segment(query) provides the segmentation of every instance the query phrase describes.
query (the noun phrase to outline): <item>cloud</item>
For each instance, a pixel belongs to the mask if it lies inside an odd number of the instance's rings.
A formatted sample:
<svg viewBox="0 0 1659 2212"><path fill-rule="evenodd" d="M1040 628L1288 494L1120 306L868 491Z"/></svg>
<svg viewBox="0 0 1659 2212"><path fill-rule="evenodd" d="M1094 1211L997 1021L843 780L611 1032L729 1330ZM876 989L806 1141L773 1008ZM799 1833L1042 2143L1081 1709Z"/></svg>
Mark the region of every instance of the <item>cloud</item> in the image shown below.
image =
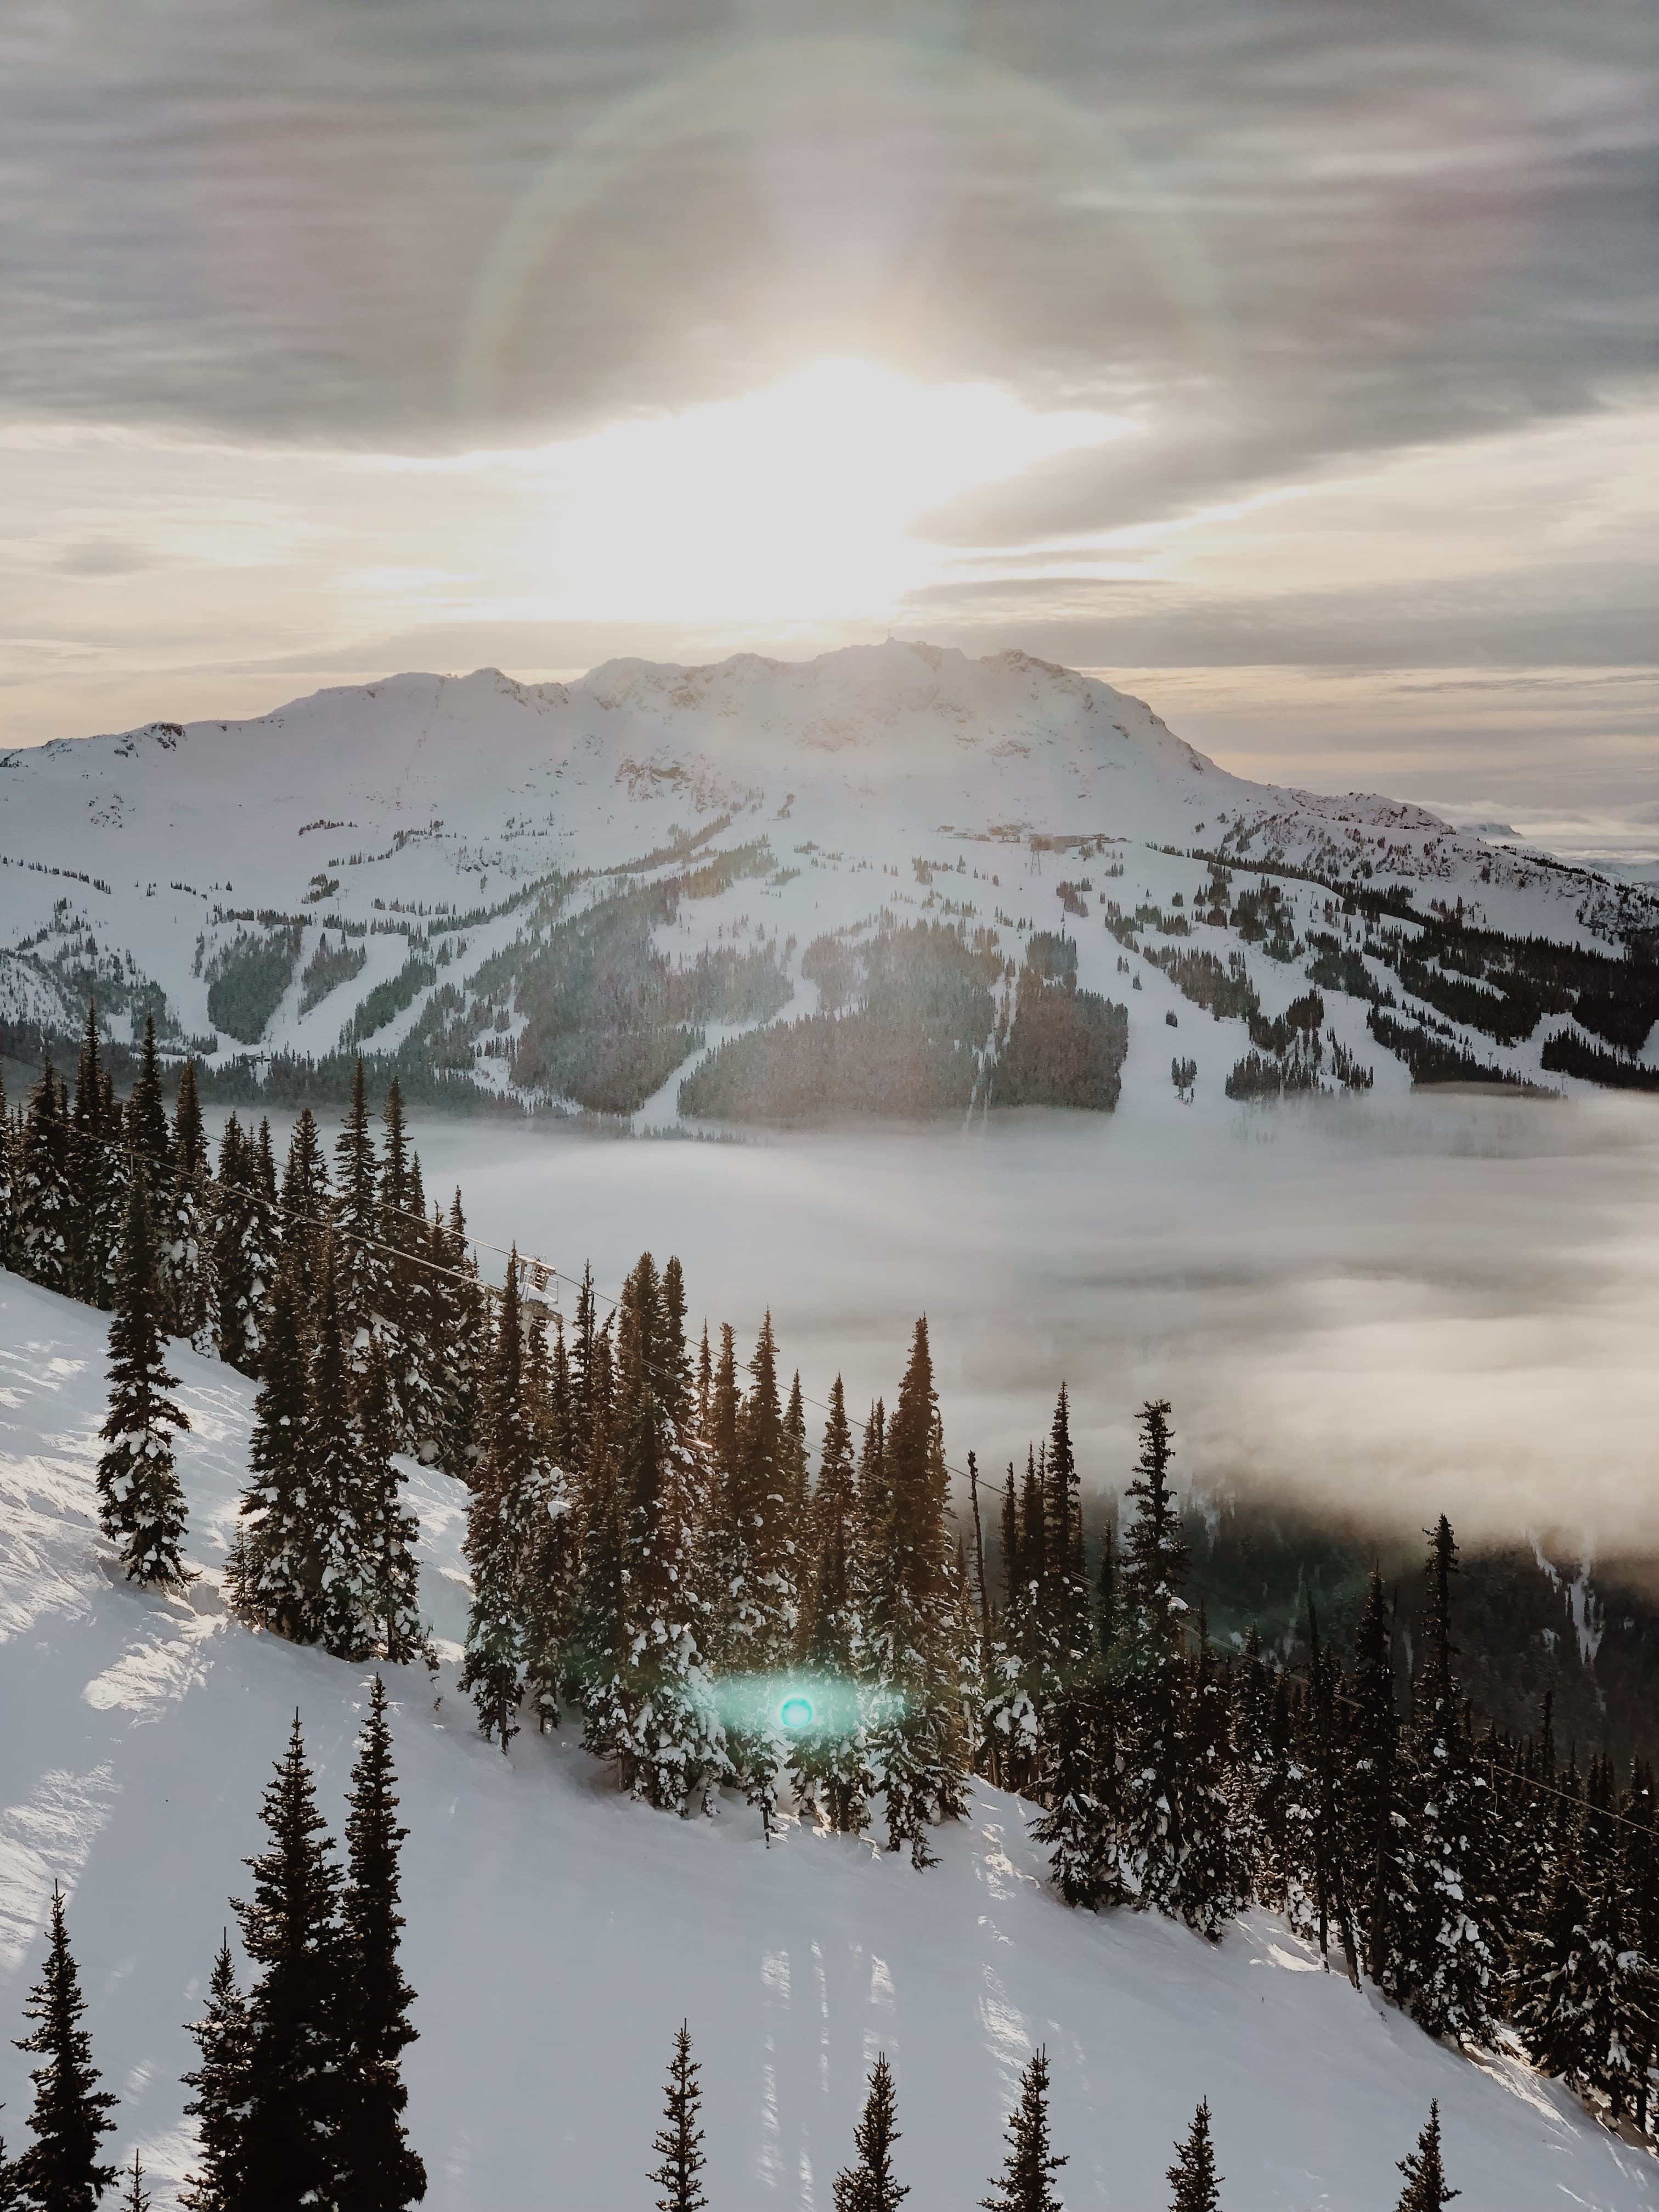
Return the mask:
<svg viewBox="0 0 1659 2212"><path fill-rule="evenodd" d="M66 550L52 565L62 574L94 577L125 574L137 572L150 565L152 556L142 548L117 541L99 539L88 541Z"/></svg>
<svg viewBox="0 0 1659 2212"><path fill-rule="evenodd" d="M1129 497L1148 513L1190 472L1211 486L1325 455L1567 410L1652 360L1656 67L1638 0L1398 8L1361 1L1292 19L1263 0L1131 0L1110 10L995 0L847 6L830 38L804 4L744 14L708 0L644 0L622 15L528 0L404 0L397 10L339 0L224 10L204 0L137 13L122 0L84 0L70 16L36 9L8 24L3 117L15 222L0 267L9 307L3 391L19 407L356 441L466 443L484 417L540 434L757 386L811 351L864 346L926 375L992 374L1032 393L1180 402L1199 433L1195 459L1167 445L1164 473L1129 463ZM489 360L470 394L455 380L486 324Z"/></svg>

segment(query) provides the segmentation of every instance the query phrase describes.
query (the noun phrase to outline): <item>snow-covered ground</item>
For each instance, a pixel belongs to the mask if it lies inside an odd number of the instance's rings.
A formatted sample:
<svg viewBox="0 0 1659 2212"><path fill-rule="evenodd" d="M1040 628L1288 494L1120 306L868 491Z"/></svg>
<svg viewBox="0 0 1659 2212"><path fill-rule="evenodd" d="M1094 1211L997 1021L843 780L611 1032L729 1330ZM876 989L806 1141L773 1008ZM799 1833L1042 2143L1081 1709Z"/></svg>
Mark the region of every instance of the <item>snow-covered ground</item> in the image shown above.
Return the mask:
<svg viewBox="0 0 1659 2212"><path fill-rule="evenodd" d="M447 1664L435 1685L417 1668L392 1680L406 1844L407 1954L421 2036L408 2058L413 2138L428 2162L433 2212L641 2207L671 2033L687 2016L704 2066L711 2201L724 2212L828 2205L874 2052L885 2050L898 2077L901 2172L916 2212L960 2212L984 2193L1018 2073L1035 2045L1048 2045L1066 2204L1146 2212L1168 2202L1164 2169L1200 2095L1211 2100L1227 2212L1387 2212L1431 2097L1441 2100L1448 2166L1470 2212L1638 2212L1659 2202L1659 2166L1593 2125L1566 2096L1505 2059L1475 2066L1327 1975L1270 1916L1255 1916L1214 1951L1164 1923L1068 1914L1046 1889L1022 1804L983 1788L927 1875L860 1845L788 1829L769 1851L745 1808L685 1826L625 1803L569 1741L520 1739L509 1760L477 1739ZM221 1612L214 1587L244 1465L251 1389L227 1370L180 1352L181 1396L194 1426L179 1455L202 1577L185 1603L143 1596L112 1577L90 1516L105 1345L97 1316L0 1275L0 2032L36 1973L52 1881L64 1884L98 2063L119 2099L119 2151L142 2144L164 2206L189 2157L177 2078L241 1859L261 1843L257 1802L296 1705L336 1823L365 1690L362 1672L241 1630ZM441 1636L454 1638L463 1613L458 1491L418 1475L425 1595ZM0 2044L0 2087L14 2139L28 2102L24 2058Z"/></svg>

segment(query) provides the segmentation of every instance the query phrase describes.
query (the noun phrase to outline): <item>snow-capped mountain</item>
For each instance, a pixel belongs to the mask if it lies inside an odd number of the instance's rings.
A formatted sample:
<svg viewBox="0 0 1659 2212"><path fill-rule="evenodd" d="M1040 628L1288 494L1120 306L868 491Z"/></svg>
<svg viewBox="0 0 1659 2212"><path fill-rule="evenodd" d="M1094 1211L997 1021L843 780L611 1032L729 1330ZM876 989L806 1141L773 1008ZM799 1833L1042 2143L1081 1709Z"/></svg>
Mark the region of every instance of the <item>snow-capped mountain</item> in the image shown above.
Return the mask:
<svg viewBox="0 0 1659 2212"><path fill-rule="evenodd" d="M684 1822L628 1801L565 1730L517 1738L508 1759L481 1738L455 1675L466 1601L461 1485L411 1465L409 1499L421 1518L422 1605L443 1641L441 1673L388 1668L404 1846L404 1959L420 2038L405 2058L410 2138L426 2162L431 2212L643 2205L671 2036L687 2018L703 2069L709 2198L732 2212L828 2205L877 2051L895 2067L902 2136L894 2161L920 2212L975 2204L1000 2161L1004 2122L1030 2051L1048 2046L1064 2203L1079 2212L1166 2203L1164 2170L1200 2096L1210 2100L1227 2212L1383 2212L1398 2199L1400 2159L1438 2099L1451 2181L1479 2212L1638 2212L1654 2203L1651 2154L1610 2134L1506 2050L1473 2063L1343 1979L1271 1913L1252 1911L1215 1947L1156 1915L1070 1913L1053 1893L1030 1805L975 1781L966 1820L934 1833L942 1863L922 1873L867 1841L816 1835L790 1817L769 1850L755 1813L732 1795L714 1820ZM30 2103L27 2056L13 2050L55 1882L64 1889L95 2063L119 2101L111 2154L128 2163L136 2147L164 2205L198 2156L181 2086L214 1954L263 1838L258 1802L297 1707L319 1783L319 1808L337 1835L368 1671L244 1628L224 1610L219 1583L245 1474L254 1385L175 1345L188 1432L179 1447L196 1583L173 1599L137 1589L97 1531L94 1477L105 1404L106 1316L0 1274L0 2084L14 2144Z"/></svg>
<svg viewBox="0 0 1659 2212"><path fill-rule="evenodd" d="M652 1073L684 1072L720 1036L761 1019L793 1020L820 1003L800 960L818 937L938 918L986 932L1017 966L1036 931L1064 929L1077 941L1076 983L1122 1000L1125 957L1155 1024L1182 1001L1136 939L1182 910L1176 933L1243 962L1265 1009L1305 994L1308 930L1322 927L1381 964L1355 997L1324 970L1328 1011L1364 1012L1384 995L1400 951L1367 926L1382 906L1409 956L1423 951L1408 915L1448 917L1464 934L1443 969L1480 985L1495 956L1467 935L1545 939L1599 960L1622 989L1626 956L1659 926L1659 897L1647 889L1493 848L1418 807L1368 795L1339 799L1239 780L1179 739L1148 707L1101 682L1012 652L988 659L894 641L792 665L746 654L704 669L612 661L573 684L522 685L491 670L458 678L416 674L314 695L251 722L166 724L0 755L0 1020L73 1033L94 992L118 1033L153 1009L167 1043L219 1054L392 1051L446 1030L444 1065L498 1088L527 1076L514 1058L531 994L507 949L635 884L671 886L650 927L668 958L763 943L792 999L703 1003L678 1063L659 1052ZM1529 1078L1557 1022L1482 1023L1483 1000L1434 992L1419 1006L1395 975L1392 1002L1458 1052ZM1544 992L1584 1057L1611 1042L1641 1069L1646 1033L1577 1021L1575 999L1606 994L1599 971ZM1227 865L1232 898L1265 867L1283 889L1285 927L1241 932L1206 855ZM741 860L688 885L687 872L740 850Z"/></svg>

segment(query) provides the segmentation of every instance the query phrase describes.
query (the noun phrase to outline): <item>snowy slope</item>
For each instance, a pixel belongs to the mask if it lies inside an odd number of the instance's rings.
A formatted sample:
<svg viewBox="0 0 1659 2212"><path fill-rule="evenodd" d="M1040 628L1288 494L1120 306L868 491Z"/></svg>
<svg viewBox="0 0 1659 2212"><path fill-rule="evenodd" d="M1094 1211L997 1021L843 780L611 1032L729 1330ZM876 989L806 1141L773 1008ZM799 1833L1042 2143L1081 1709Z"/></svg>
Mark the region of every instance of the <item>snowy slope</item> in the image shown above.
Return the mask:
<svg viewBox="0 0 1659 2212"><path fill-rule="evenodd" d="M327 1052L364 996L402 964L404 939L383 933L396 915L471 914L459 983L521 927L514 896L554 871L613 871L718 823L721 844L768 836L777 866L764 890L746 883L686 914L665 950L693 952L723 930L760 924L802 949L821 931L940 904L919 892L915 860L957 872L954 912L999 930L1017 957L1019 921L1057 926L1056 881L1077 868L1034 841L1101 836L1123 842L1125 904L1195 889L1204 868L1157 849L1220 847L1346 877L1365 862L1372 887L1400 886L1501 929L1616 948L1620 929L1659 917L1650 890L1555 868L1484 844L1419 808L1365 795L1340 799L1240 781L1179 740L1148 707L1097 681L1013 652L975 662L956 652L891 641L792 665L745 655L701 670L616 661L568 685L523 686L491 670L456 679L421 674L316 694L252 722L169 724L0 755L0 1018L36 1021L55 997L71 1030L85 1007L64 978L67 950L92 942L88 967L159 984L182 1037L209 1036L208 969L238 925L215 915L263 912L306 917L301 965L330 917L368 928L367 968L302 1017L297 977L258 1041L264 1048ZM1079 980L1098 988L1115 969L1116 945L1103 939ZM372 1044L397 1044L419 1007L388 1021ZM811 986L799 983L791 1016L815 1003Z"/></svg>
<svg viewBox="0 0 1659 2212"><path fill-rule="evenodd" d="M435 1686L417 1668L393 1681L406 1844L407 1957L422 2038L409 2057L413 2137L428 2163L433 2212L647 2206L647 2148L671 2031L688 2015L704 2063L712 2202L724 2212L828 2204L873 2053L886 2050L898 2075L901 2169L916 2212L960 2212L984 2193L1017 2073L1036 2043L1049 2048L1066 2204L1143 2212L1168 2202L1163 2171L1200 2095L1212 2100L1227 2212L1389 2212L1401 2156L1437 2095L1452 2177L1469 2212L1634 2212L1659 2202L1655 2160L1594 2127L1564 2094L1506 2060L1476 2067L1322 1973L1271 1916L1254 1916L1214 1951L1159 1921L1071 1915L1048 1893L1021 1803L982 1788L931 1873L792 1827L768 1852L746 1808L687 1826L623 1802L569 1742L519 1740L509 1761L477 1738L447 1664ZM296 1705L303 1713L325 1809L337 1822L366 1679L356 1669L242 1631L220 1611L215 1585L244 1462L251 1389L225 1370L179 1352L191 1434L180 1450L200 1577L187 1604L143 1597L114 1578L90 1517L105 1343L98 1316L0 1275L0 1963L7 2036L36 1968L52 1881L65 1885L99 2063L120 2099L120 2153L141 2142L166 2207L189 2154L176 2078L241 1857L259 1844L257 1799ZM427 1600L441 1636L458 1633L463 1602L456 1489L417 1474ZM28 2100L23 2059L0 2043L0 2088L14 2137Z"/></svg>

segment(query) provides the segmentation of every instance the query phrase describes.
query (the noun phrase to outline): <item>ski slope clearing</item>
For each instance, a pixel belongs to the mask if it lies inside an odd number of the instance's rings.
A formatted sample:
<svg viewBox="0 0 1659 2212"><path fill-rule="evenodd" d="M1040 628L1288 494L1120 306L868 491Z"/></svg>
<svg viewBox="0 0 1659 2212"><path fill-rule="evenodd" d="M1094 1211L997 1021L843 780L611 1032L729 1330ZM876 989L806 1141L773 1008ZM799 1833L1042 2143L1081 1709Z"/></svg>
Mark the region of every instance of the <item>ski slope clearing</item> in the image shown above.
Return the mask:
<svg viewBox="0 0 1659 2212"><path fill-rule="evenodd" d="M1227 2212L1388 2212L1431 2097L1441 2100L1449 2172L1470 2212L1638 2212L1659 2202L1659 2167L1515 2063L1466 2061L1318 1967L1272 1916L1254 1914L1215 1949L1160 1921L1068 1914L1048 1892L1022 1802L975 1784L970 1819L937 1838L942 1865L923 1875L867 1847L787 1828L768 1850L746 1807L684 1826L618 1799L601 1771L568 1741L520 1738L507 1759L480 1740L454 1687L453 1642L435 1683L418 1667L392 1680L404 1817L407 1970L418 1992L410 2119L435 2212L647 2206L649 2148L672 2031L688 2016L704 2070L711 2201L725 2212L829 2205L874 2053L886 2051L898 2077L899 2169L917 2212L974 2205L996 2166L1015 2079L1035 2045L1049 2049L1065 2203L1142 2212L1168 2202L1163 2172L1200 2094L1211 2100ZM141 2144L165 2205L191 2158L178 2084L214 1948L259 1836L258 1798L298 1705L326 1811L337 1825L367 1677L321 1655L251 1635L223 1613L216 1589L244 1468L252 1387L175 1346L190 1432L179 1450L198 1577L185 1601L145 1596L116 1579L92 1509L106 1348L99 1316L0 1276L0 1972L12 2021L37 1971L52 1882L64 1885L97 2061L120 2100L118 2149ZM457 1637L465 1602L459 1489L417 1471L410 1492L422 1523L423 1594L441 1639ZM24 2060L4 2045L0 2073L12 2133L28 2102Z"/></svg>

